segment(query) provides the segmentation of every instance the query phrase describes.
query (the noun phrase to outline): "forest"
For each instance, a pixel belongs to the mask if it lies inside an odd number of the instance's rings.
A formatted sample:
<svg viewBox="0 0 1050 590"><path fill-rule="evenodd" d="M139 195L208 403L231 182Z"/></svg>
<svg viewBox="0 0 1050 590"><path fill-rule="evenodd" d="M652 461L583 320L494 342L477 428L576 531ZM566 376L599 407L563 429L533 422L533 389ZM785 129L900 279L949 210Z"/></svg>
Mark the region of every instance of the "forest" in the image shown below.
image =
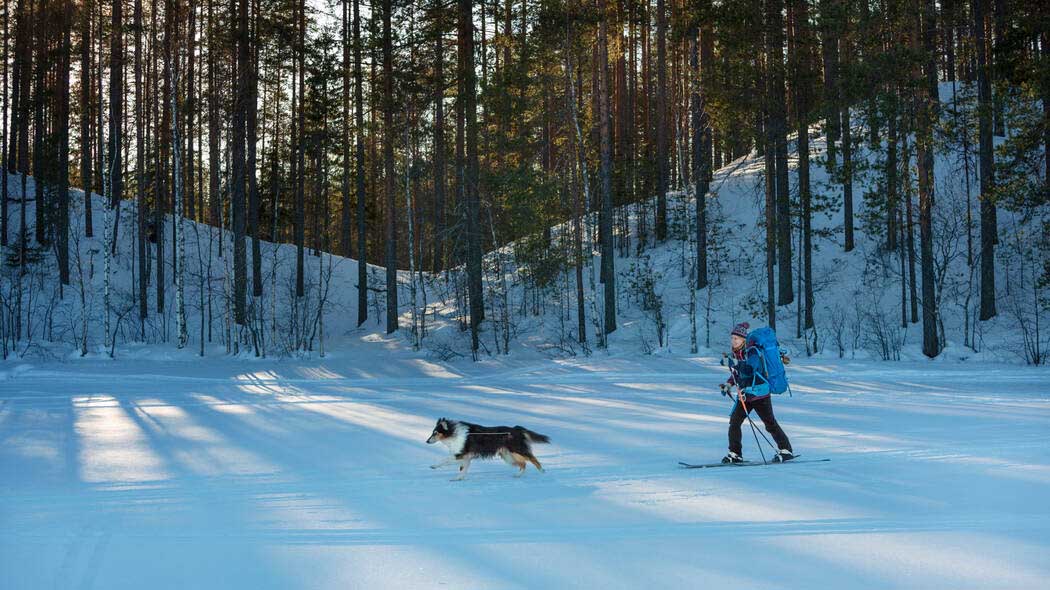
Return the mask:
<svg viewBox="0 0 1050 590"><path fill-rule="evenodd" d="M255 355L325 352L325 341L373 322L418 350L443 321L465 340L435 341L430 350L442 358L506 354L531 331L549 354L578 354L645 337L644 351L666 347L667 334L686 334L694 354L713 325L749 316L777 328L807 354L867 347L888 361L913 342L926 358L941 355L950 342L975 352L992 346L985 333L1015 342L1025 363L1047 363L1050 267L1050 10L1036 0L383 0L373 5L356 0L2 0L2 129L0 341L4 357L43 351L50 342L108 355L127 343L162 343L206 353L207 344ZM543 329L531 329L527 317L549 316Z"/></svg>

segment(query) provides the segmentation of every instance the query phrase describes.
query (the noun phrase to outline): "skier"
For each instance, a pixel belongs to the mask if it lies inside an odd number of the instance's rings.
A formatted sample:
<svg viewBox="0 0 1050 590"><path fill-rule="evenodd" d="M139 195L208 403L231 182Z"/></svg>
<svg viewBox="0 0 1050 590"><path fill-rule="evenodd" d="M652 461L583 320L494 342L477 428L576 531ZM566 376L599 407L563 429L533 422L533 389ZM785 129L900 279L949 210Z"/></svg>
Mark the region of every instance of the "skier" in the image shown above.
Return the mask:
<svg viewBox="0 0 1050 590"><path fill-rule="evenodd" d="M731 413L728 436L729 440L729 453L722 459L722 463L736 463L743 462L741 441L742 435L742 424L750 410L755 410L779 448L778 452L773 458L773 462L783 462L794 458L790 441L775 418L769 391L756 395L750 392L755 383L757 373L761 381L765 375L760 351L754 347L747 347L747 338L750 325L746 321L735 326L731 332L731 342L732 352L729 361L731 376L728 382L719 385L723 396L730 395L734 386L738 389L736 402ZM781 358L785 365L790 360L782 354Z"/></svg>

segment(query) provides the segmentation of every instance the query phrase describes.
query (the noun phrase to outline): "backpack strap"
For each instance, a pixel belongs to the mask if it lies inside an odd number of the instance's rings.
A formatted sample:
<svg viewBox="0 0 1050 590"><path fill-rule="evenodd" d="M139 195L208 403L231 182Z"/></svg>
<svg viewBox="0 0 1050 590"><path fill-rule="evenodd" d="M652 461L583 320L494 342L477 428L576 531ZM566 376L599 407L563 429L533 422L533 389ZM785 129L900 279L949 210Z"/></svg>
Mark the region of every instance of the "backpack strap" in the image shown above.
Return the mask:
<svg viewBox="0 0 1050 590"><path fill-rule="evenodd" d="M757 346L750 346L745 351L745 363L748 354L752 351L756 351L761 361L762 367L760 371L755 371L751 386L744 389L744 393L749 393L757 397L770 394L769 388L768 371L764 354ZM763 383L756 383L756 379L761 379Z"/></svg>

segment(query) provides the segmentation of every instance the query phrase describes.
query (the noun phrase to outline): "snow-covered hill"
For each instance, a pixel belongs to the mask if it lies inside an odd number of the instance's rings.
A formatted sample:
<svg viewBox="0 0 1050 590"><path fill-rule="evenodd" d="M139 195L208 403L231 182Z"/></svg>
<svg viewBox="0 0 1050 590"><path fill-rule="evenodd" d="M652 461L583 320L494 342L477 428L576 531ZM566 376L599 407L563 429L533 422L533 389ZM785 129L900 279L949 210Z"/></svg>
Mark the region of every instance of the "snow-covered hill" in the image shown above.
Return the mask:
<svg viewBox="0 0 1050 590"><path fill-rule="evenodd" d="M124 202L113 266L109 314L116 357L178 358L239 352L248 355L352 354L359 345L412 355L417 341L423 354L442 359L469 358L469 335L462 330L462 309L455 296L463 273L417 274L416 306L410 305L412 274L400 272L401 333L387 336L381 319L385 305L381 288L369 292L370 321L357 327L357 261L330 255L306 256L306 296L294 298L294 247L262 243L264 297L251 301L251 326L238 329L230 320L231 254L229 234L217 228L186 222L185 302L189 341L184 350L177 349L171 218L166 224L166 301L162 313L156 313L155 270L150 268L149 318L138 321L134 202ZM651 203L633 204L626 210L629 246L616 252L619 327L600 354L689 354L694 330L700 349L721 350L729 328L737 322L765 323L765 289L762 158L753 153L716 171L708 200L711 287L695 292L691 286L694 203L688 191L669 194L670 237L665 243L639 242L637 216L652 213ZM814 218L815 331L799 336L797 303L777 308L778 334L793 353L887 359L921 358L919 323L902 327L901 270L900 256L882 249L881 222L864 195L879 194L884 147L863 143L855 149L856 250L846 253L842 247L841 187L830 180L822 164L826 142L818 127L813 127L811 176L817 211ZM1029 287L1037 271L1022 237L1035 223L1001 209L998 264L1000 315L989 322L975 322L979 274L967 262L965 167L957 150L946 141L936 161L937 197L934 216L940 318L948 345L941 358L1026 361L1020 332L1050 319ZM21 304L24 336L14 354L72 356L106 354L101 198L94 196L95 238L83 238L83 194L73 190L71 213L72 285L61 290L52 252L42 251L21 280L10 264L4 266L2 292L10 321L16 303ZM486 255L486 321L482 329L483 357L496 358L507 351L521 358L598 353L595 318L601 313L600 289L585 288L587 344L579 344L574 269L563 265L541 270L523 262L516 244ZM552 229L551 250L567 249L567 224ZM371 287L383 287L383 269L370 267ZM978 237L976 196L971 196L972 235ZM20 211L16 200L11 207L13 233L17 230ZM20 178L10 176L11 195L20 198ZM588 283L600 260L594 256L583 276ZM975 167L970 165L971 195L977 192ZM853 122L859 138L865 136L859 113ZM34 211L30 201L26 220L32 234ZM1037 335L1046 351L1050 330ZM413 306L421 329L413 331ZM795 241L795 276L800 275ZM794 198L797 176L790 176ZM793 140L790 165L796 165Z"/></svg>

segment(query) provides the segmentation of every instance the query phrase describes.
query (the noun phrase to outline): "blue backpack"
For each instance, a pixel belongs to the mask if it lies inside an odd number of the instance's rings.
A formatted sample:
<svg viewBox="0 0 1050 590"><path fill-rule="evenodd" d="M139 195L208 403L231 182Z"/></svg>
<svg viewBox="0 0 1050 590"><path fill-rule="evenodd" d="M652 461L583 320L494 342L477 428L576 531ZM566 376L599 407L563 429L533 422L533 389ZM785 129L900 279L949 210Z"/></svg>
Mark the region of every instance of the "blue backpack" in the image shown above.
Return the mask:
<svg viewBox="0 0 1050 590"><path fill-rule="evenodd" d="M759 375L765 380L770 393L781 394L788 390L788 385L785 368L781 359L780 349L774 330L768 327L752 330L747 337L747 348L754 348L759 354L764 367L764 374ZM761 388L761 385L756 384L755 388Z"/></svg>

